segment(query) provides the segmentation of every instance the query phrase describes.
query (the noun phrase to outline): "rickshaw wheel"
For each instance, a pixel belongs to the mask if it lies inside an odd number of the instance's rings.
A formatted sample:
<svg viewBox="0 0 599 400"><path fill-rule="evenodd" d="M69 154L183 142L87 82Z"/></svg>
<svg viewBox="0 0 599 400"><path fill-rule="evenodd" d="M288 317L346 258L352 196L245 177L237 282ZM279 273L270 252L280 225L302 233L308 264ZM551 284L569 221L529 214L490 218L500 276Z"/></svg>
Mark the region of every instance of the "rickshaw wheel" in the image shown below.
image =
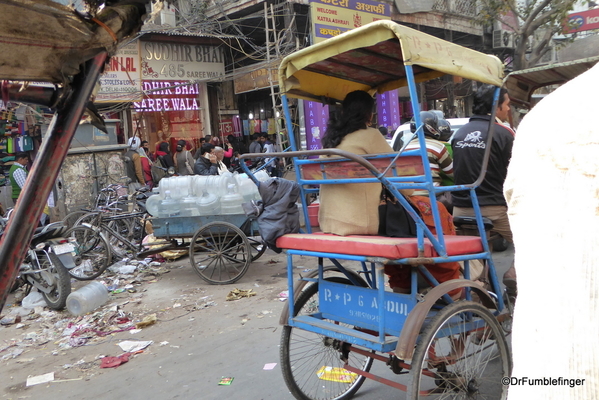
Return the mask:
<svg viewBox="0 0 599 400"><path fill-rule="evenodd" d="M226 284L233 283L240 279L246 272L252 259L251 252L251 247L245 234L235 225L225 222L212 222L201 227L192 238L189 249L190 262L192 266L202 279L212 284Z"/></svg>
<svg viewBox="0 0 599 400"><path fill-rule="evenodd" d="M428 399L461 398L506 398L508 386L502 385L502 378L510 376L512 364L508 347L503 330L496 318L489 310L480 304L469 301L458 301L447 306L438 312L421 334L413 357L407 398L412 399L424 398Z"/></svg>
<svg viewBox="0 0 599 400"><path fill-rule="evenodd" d="M256 239L252 237L248 237L247 239L248 239L251 249L252 257L251 261L253 262L260 258L265 252L267 248L266 244L261 239Z"/></svg>
<svg viewBox="0 0 599 400"><path fill-rule="evenodd" d="M340 359L344 348L344 343L323 335L284 325L281 339L280 354L283 376L287 386L296 399L310 400L331 399L339 400L351 398L363 384L366 378L360 375L355 375L343 369L345 362ZM318 312L318 283L313 283L304 289L295 303L295 315L310 314ZM355 368L368 372L372 366L373 358L349 352L347 363ZM318 372L325 367L331 367L333 372L341 372L343 382L321 379ZM330 277L325 279L334 282L350 285L352 284L348 279L339 277Z"/></svg>

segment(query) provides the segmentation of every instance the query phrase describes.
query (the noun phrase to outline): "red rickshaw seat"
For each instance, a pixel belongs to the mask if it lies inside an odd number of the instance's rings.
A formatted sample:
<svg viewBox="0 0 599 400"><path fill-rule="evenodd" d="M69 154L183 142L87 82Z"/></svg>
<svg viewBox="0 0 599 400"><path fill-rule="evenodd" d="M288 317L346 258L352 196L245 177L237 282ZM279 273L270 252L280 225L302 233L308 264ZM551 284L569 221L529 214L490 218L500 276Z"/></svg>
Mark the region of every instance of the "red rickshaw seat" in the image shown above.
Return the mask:
<svg viewBox="0 0 599 400"><path fill-rule="evenodd" d="M287 250L300 250L318 252L354 255L360 256L379 257L391 259L413 258L418 257L417 238L394 238L390 237L357 235L342 236L320 233L310 234L287 234L278 238L276 243L277 247ZM479 236L451 236L445 236L445 246L449 256L465 255L483 252L483 246ZM425 238L424 245L424 257L434 257L438 255L429 240Z"/></svg>

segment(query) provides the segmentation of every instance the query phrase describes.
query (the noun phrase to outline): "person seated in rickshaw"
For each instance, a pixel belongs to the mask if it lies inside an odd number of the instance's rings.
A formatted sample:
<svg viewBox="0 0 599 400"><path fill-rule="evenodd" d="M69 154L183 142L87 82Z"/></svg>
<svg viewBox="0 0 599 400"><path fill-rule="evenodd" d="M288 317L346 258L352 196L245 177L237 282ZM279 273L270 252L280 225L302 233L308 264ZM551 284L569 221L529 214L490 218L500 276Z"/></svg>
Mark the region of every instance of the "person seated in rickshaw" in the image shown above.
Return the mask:
<svg viewBox="0 0 599 400"><path fill-rule="evenodd" d="M342 236L351 235L379 235L379 207L381 200L381 183L358 183L356 184L320 185L320 205L318 218L320 227L323 232ZM357 154L381 154L394 152L379 131L369 127L373 116L374 98L364 91L353 91L344 98L338 117L331 116L322 142L324 148L335 148ZM390 285L395 291L404 292L410 288L410 276L411 266L387 265L384 270L390 277ZM427 265L434 277L441 282L459 278L459 263ZM425 218L430 212L430 203L428 197L418 196L413 198L412 204L421 212L427 225L435 227L431 217ZM443 222L443 233L448 234L455 234L451 216L442 205L438 202ZM402 191L403 195L409 195L412 191ZM393 221L384 221L388 224Z"/></svg>

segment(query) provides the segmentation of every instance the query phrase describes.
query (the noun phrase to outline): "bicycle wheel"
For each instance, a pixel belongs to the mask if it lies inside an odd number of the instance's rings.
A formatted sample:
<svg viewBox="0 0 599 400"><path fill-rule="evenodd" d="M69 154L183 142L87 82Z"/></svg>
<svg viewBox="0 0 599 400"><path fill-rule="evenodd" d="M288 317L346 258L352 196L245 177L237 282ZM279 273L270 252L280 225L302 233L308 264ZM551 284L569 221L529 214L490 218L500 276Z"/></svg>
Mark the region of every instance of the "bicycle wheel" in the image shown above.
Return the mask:
<svg viewBox="0 0 599 400"><path fill-rule="evenodd" d="M414 399L436 399L457 398L506 399L508 386L502 385L502 378L511 375L511 358L503 331L493 314L482 305L469 301L459 301L446 306L435 315L421 335L413 357L407 398Z"/></svg>
<svg viewBox="0 0 599 400"><path fill-rule="evenodd" d="M251 261L253 262L260 258L265 252L267 248L267 246L262 242L261 238L256 239L252 237L248 237L249 245L250 243L252 257Z"/></svg>
<svg viewBox="0 0 599 400"><path fill-rule="evenodd" d="M63 222L67 228L67 229L72 227L75 226L78 220L85 215L89 214L89 211L77 210L79 211L74 211L66 215L66 216L63 220Z"/></svg>
<svg viewBox="0 0 599 400"><path fill-rule="evenodd" d="M192 239L189 250L190 260L192 266L202 279L213 284L229 284L237 281L245 274L251 261L251 248L247 239L243 232L236 226L226 222L212 222L201 227Z"/></svg>
<svg viewBox="0 0 599 400"><path fill-rule="evenodd" d="M76 266L68 271L73 278L80 280L93 280L102 274L110 264L112 256L110 246L106 240L97 230L87 226L79 225L70 229L65 233L65 237L75 239L75 254L76 252L75 262Z"/></svg>
<svg viewBox="0 0 599 400"><path fill-rule="evenodd" d="M55 254L44 251L37 251L36 255L38 259L40 269L39 272L28 274L28 277L36 282L36 286L41 293L49 308L56 310L61 310L65 307L67 298L71 291L70 277L65 267Z"/></svg>
<svg viewBox="0 0 599 400"><path fill-rule="evenodd" d="M307 400L317 400L332 399L339 400L351 398L363 384L366 378L346 371L342 376L344 383L321 378L319 372L324 368L330 368L334 371L339 371L343 373L345 362L341 360L342 350L346 344L338 340L327 337L323 335L284 325L280 348L280 357L283 375L288 388L296 399ZM318 284L314 283L304 289L295 303L295 314L312 314L318 312L319 299L318 294ZM368 372L372 366L373 358L349 352L347 364L363 371ZM338 277L325 278L333 282L352 285L349 279Z"/></svg>
<svg viewBox="0 0 599 400"><path fill-rule="evenodd" d="M122 259L132 256L134 252L132 247L136 245L131 242L132 230L130 221L128 218L109 220L102 219L105 215L99 212L92 212L83 216L77 220L76 225L80 225L90 227L100 232L103 238L109 243L112 256L117 259ZM111 232L116 232L121 238L116 236ZM110 213L105 216L110 218Z"/></svg>

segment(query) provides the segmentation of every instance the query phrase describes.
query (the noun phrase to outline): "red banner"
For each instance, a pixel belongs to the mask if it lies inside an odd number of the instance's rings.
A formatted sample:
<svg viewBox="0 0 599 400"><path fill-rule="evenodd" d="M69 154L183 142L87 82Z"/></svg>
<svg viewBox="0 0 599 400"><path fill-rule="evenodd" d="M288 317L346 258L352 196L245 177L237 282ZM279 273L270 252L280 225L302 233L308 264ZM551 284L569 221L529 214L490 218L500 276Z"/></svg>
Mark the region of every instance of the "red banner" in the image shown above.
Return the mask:
<svg viewBox="0 0 599 400"><path fill-rule="evenodd" d="M564 29L565 33L572 33L596 29L599 29L599 8L591 9L592 10L578 12L569 14L567 18L566 24Z"/></svg>

